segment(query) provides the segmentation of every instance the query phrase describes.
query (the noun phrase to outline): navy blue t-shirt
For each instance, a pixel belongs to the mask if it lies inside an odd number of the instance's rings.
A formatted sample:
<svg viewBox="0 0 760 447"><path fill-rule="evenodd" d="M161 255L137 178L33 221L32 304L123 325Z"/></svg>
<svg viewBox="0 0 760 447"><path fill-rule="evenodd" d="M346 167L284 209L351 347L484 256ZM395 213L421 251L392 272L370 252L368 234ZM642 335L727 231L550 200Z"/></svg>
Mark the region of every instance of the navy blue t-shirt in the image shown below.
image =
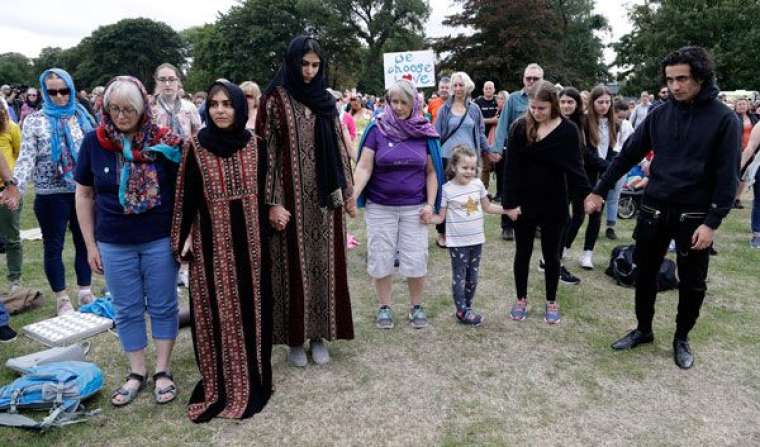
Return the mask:
<svg viewBox="0 0 760 447"><path fill-rule="evenodd" d="M141 214L126 214L118 198L120 171L124 157L101 147L94 130L86 135L81 145L78 157L75 175L76 182L84 186L93 187L95 195L95 239L99 242L118 244L136 244L149 242L170 236L171 225L177 169L177 165L165 159L163 155L159 155L154 163L158 174L161 204Z"/></svg>

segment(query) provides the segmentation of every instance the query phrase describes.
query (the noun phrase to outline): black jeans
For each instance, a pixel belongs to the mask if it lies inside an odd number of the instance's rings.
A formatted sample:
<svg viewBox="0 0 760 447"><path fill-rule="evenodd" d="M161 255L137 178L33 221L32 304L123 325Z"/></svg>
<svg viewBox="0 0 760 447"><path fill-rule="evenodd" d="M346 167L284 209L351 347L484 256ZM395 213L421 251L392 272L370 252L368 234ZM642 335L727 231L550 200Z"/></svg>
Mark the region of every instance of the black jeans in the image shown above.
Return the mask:
<svg viewBox="0 0 760 447"><path fill-rule="evenodd" d="M642 203L634 235L636 246L634 253L634 260L638 269L638 274L635 292L635 306L639 330L646 333L651 332L657 291L656 277L671 239L675 239L677 254L677 268L680 281L679 288L679 299L675 335L675 339L686 339L697 320L706 292L706 280L709 262L709 249L701 250L691 250L691 241L693 233L704 221L705 213L676 207L652 206Z"/></svg>
<svg viewBox="0 0 760 447"><path fill-rule="evenodd" d="M564 220L559 219L555 220L528 218L521 216L514 222L516 249L513 268L514 272L517 296L519 298L527 298L528 277L535 236L536 228L541 226L541 241L542 251L545 263L545 273L546 301L555 301L560 271L560 260L561 240L564 227L566 226Z"/></svg>
<svg viewBox="0 0 760 447"><path fill-rule="evenodd" d="M584 201L583 197L571 201L572 209L572 213L571 218L563 233L562 247L570 249L585 218Z"/></svg>
<svg viewBox="0 0 760 447"><path fill-rule="evenodd" d="M598 212L589 215L587 227L586 228L584 244L584 251L593 251L600 231L602 217L605 213L603 204L602 209Z"/></svg>

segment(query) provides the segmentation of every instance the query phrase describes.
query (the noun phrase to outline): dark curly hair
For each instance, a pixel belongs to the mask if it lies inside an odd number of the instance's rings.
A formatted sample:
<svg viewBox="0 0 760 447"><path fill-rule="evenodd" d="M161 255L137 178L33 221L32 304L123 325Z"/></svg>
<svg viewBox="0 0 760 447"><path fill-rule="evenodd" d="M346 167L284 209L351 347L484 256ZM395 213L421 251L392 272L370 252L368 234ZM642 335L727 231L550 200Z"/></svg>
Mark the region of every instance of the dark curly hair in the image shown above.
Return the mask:
<svg viewBox="0 0 760 447"><path fill-rule="evenodd" d="M690 66L691 76L700 83L713 81L715 76L714 69L714 63L712 57L704 48L695 46L687 46L674 51L664 58L661 64L661 74L664 86L666 84L665 67L674 65L685 64Z"/></svg>

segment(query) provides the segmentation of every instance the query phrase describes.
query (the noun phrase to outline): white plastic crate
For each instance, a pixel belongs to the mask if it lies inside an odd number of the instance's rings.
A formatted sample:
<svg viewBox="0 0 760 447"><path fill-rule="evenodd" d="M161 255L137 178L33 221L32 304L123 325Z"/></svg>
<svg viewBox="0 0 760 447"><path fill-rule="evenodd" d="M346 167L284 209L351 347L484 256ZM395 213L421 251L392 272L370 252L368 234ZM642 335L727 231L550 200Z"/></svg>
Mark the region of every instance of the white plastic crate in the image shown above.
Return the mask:
<svg viewBox="0 0 760 447"><path fill-rule="evenodd" d="M106 331L113 327L113 320L88 313L71 312L64 315L33 323L22 328L21 330L23 334L47 346L65 346Z"/></svg>

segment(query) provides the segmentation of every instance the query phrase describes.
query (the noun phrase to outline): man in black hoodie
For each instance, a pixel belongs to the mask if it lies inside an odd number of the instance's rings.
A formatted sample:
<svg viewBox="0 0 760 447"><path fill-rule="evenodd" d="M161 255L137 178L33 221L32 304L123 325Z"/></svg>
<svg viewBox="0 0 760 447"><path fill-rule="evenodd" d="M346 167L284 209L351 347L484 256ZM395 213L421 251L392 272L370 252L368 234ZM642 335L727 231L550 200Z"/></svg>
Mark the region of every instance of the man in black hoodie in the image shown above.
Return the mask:
<svg viewBox="0 0 760 447"><path fill-rule="evenodd" d="M630 349L653 340L652 324L656 294L656 276L671 239L676 241L678 270L680 278L678 308L673 346L675 364L684 369L690 368L695 361L688 342L688 334L695 324L705 295L709 253L715 231L732 207L738 180L739 139L735 114L717 99L719 90L715 84L712 59L702 47L684 47L668 55L661 64L661 74L672 95L667 102L653 109L624 145L622 151L613 161L585 202L586 213L598 212L608 191L622 175L641 160L651 147L655 154L650 170L650 181L645 191L634 235L636 242L634 261L638 269L635 297L635 304L638 327L611 345L614 350Z"/></svg>

